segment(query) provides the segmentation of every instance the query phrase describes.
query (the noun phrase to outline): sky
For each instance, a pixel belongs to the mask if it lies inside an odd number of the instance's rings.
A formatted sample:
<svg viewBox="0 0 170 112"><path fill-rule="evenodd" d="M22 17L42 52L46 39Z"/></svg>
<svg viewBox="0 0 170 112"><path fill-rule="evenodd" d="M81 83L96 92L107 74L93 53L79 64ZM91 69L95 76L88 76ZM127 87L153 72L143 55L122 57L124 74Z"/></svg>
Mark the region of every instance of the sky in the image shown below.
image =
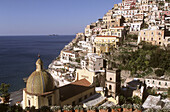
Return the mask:
<svg viewBox="0 0 170 112"><path fill-rule="evenodd" d="M74 35L79 32L84 32L84 28L89 24L96 21L100 18L102 18L107 11L113 8L114 4L119 3L123 0L1 0L0 3L0 35L47 35L51 34L68 35Z"/></svg>

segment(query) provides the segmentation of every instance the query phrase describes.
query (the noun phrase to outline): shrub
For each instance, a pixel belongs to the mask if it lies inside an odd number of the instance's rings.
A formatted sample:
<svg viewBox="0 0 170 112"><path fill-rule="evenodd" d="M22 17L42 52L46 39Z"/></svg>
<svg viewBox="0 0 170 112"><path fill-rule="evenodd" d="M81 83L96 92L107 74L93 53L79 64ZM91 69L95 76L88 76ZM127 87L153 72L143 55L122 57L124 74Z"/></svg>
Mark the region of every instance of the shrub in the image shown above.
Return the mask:
<svg viewBox="0 0 170 112"><path fill-rule="evenodd" d="M161 69L157 69L155 72L155 73L158 77L163 76L165 71Z"/></svg>

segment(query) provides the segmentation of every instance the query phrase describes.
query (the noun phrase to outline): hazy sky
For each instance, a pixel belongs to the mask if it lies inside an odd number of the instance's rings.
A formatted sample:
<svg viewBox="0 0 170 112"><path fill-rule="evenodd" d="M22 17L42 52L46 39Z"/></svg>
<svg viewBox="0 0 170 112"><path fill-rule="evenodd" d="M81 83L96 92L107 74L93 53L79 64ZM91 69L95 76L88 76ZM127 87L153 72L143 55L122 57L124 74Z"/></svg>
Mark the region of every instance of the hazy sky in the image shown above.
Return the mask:
<svg viewBox="0 0 170 112"><path fill-rule="evenodd" d="M56 33L54 34L68 35L75 34L79 32L84 32L84 30L85 26L95 21L103 16L107 11L113 7L115 3L119 3L123 0L0 0L0 35L36 35L51 34Z"/></svg>

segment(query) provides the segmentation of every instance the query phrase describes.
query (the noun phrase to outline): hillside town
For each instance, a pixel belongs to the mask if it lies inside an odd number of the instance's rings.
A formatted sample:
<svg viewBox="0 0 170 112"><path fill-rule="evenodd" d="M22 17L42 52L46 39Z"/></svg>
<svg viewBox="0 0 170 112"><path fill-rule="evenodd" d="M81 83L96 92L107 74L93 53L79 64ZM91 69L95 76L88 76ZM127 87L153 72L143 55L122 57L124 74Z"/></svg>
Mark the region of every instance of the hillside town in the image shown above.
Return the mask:
<svg viewBox="0 0 170 112"><path fill-rule="evenodd" d="M26 88L23 89L23 99L19 102L15 102L15 104L21 104L24 110L34 106L36 110L46 105L54 109L56 105L65 108L62 106L70 105L74 106L79 105L77 108L88 108L93 111L95 107L106 110L109 108L114 109L122 108L122 110L116 110L119 112L138 112L142 111L149 112L153 112L157 110L163 112L163 110L170 111L170 43L170 0L122 0L122 3L114 4L113 8L108 11L103 17L92 23L86 26L83 33L77 33L75 39L63 48L59 55L48 67L48 71L43 71L43 61L39 58L36 63L36 71L32 73L26 82ZM44 76L41 80L45 81L39 81L41 76L35 76L38 74ZM37 83L33 83L35 79ZM67 108L69 110L69 106Z"/></svg>

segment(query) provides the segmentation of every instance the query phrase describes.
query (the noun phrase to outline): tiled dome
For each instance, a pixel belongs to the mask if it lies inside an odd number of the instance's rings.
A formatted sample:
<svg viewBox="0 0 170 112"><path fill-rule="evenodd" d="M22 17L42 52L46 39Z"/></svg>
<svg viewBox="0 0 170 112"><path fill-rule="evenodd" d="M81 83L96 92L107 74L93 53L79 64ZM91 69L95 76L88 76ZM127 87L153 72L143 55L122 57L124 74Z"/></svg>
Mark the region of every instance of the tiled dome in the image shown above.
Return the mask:
<svg viewBox="0 0 170 112"><path fill-rule="evenodd" d="M54 81L52 76L47 71L43 70L43 64L42 66L43 62L40 60L42 59L38 59L36 63L37 68L36 71L33 72L29 77L27 81L26 87L26 91L29 93L34 94L43 94L47 92L49 92L53 90L54 90L55 86L54 85Z"/></svg>

